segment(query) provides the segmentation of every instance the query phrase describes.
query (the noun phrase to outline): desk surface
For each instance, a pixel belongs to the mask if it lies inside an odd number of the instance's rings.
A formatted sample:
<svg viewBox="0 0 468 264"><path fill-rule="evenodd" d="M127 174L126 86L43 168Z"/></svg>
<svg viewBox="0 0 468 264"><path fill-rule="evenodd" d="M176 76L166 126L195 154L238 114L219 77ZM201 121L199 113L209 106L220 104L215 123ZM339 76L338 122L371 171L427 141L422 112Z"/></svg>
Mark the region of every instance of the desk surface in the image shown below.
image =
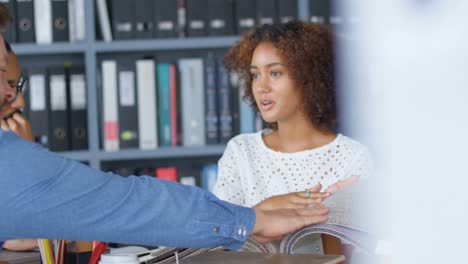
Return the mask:
<svg viewBox="0 0 468 264"><path fill-rule="evenodd" d="M180 261L181 264L217 264L221 263L226 264L242 263L243 264L267 264L269 263L280 264L335 264L345 260L344 256L325 255L301 254L270 254L247 252L237 252L216 251L212 252L206 252Z"/></svg>
<svg viewBox="0 0 468 264"><path fill-rule="evenodd" d="M18 252L5 250L1 250L0 253L0 264L6 264L4 263L13 264L40 264L41 260L40 253L35 251L23 252Z"/></svg>

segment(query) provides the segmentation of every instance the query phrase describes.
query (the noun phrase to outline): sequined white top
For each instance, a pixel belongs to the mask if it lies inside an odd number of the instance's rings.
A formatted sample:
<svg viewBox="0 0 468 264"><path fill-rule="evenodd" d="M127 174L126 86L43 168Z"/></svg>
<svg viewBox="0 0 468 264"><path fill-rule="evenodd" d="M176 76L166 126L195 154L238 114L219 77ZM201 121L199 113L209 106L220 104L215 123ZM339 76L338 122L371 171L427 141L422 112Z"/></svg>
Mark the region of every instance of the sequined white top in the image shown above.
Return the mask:
<svg viewBox="0 0 468 264"><path fill-rule="evenodd" d="M323 185L323 190L334 183L345 178L355 175L367 178L371 170L371 163L368 149L361 143L340 134L331 142L321 147L293 153L282 153L268 148L263 141L262 134L268 133L268 129L255 133L238 135L229 141L225 151L218 163L219 167L218 179L213 191L219 198L240 205L251 207L271 196L298 191L303 191L315 185L319 182Z"/></svg>

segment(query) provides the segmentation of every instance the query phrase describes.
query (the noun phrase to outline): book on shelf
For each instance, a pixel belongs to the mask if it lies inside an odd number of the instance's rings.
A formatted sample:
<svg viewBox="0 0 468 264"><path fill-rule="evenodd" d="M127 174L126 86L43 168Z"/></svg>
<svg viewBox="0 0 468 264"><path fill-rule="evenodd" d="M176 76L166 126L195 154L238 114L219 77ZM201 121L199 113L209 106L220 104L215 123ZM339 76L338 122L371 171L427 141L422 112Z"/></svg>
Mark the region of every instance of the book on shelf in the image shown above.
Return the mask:
<svg viewBox="0 0 468 264"><path fill-rule="evenodd" d="M171 69L173 65L165 63L158 63L157 66L157 94L158 100L157 104L158 110L158 137L159 145L162 146L168 147L173 145L172 132L173 126L172 128L171 112L173 109L171 105L173 103L171 99Z"/></svg>
<svg viewBox="0 0 468 264"><path fill-rule="evenodd" d="M69 113L70 109L67 100L67 89L65 68L61 66L59 67L51 67L48 69L49 79L49 100L50 104L49 121L49 148L53 151L65 151L70 149L70 144L71 142L69 132Z"/></svg>
<svg viewBox="0 0 468 264"><path fill-rule="evenodd" d="M111 25L112 25L113 36L116 40L129 39L133 39L135 35L134 21L136 20L135 5L134 1L122 0L115 0L111 2L112 17L112 21Z"/></svg>
<svg viewBox="0 0 468 264"><path fill-rule="evenodd" d="M35 24L34 22L36 37L36 43L41 44L48 44L52 43L53 38L53 34L52 29L53 31L52 12L52 3L47 0L34 0L34 14Z"/></svg>
<svg viewBox="0 0 468 264"><path fill-rule="evenodd" d="M293 20L298 18L298 12L297 1L283 0L278 0L278 21L281 23L285 23Z"/></svg>
<svg viewBox="0 0 468 264"><path fill-rule="evenodd" d="M34 140L36 142L47 148L50 144L49 139L49 90L47 87L47 74L46 69L39 67L31 67L26 70L29 75L30 80L28 89L26 89L24 96L28 102L25 107L25 115L29 118L33 132Z"/></svg>
<svg viewBox="0 0 468 264"><path fill-rule="evenodd" d="M121 58L117 61L118 81L118 109L119 131L119 142L121 149L138 148L139 142L138 118L135 118L138 112L135 71L135 65L134 60Z"/></svg>
<svg viewBox="0 0 468 264"><path fill-rule="evenodd" d="M104 41L108 42L112 41L113 37L111 29L111 25L109 11L108 5L106 0L96 0L97 2L97 12L99 23L101 36Z"/></svg>
<svg viewBox="0 0 468 264"><path fill-rule="evenodd" d="M277 6L276 1L266 0L258 0L256 1L257 7L257 25L272 24L276 23L277 21Z"/></svg>
<svg viewBox="0 0 468 264"><path fill-rule="evenodd" d="M17 30L17 36L16 42L22 42L20 43L31 42L35 42L36 40L35 24L34 13L35 7L34 9L34 4L33 0L26 0L24 1L17 1L16 10L16 23L15 23Z"/></svg>
<svg viewBox="0 0 468 264"><path fill-rule="evenodd" d="M67 93L69 96L69 104L70 108L69 119L70 129L69 133L71 141L71 150L83 150L88 149L88 138L87 97L86 88L85 71L84 66L73 66L66 68L67 76Z"/></svg>
<svg viewBox="0 0 468 264"><path fill-rule="evenodd" d="M329 24L330 10L330 1L326 0L309 0L309 8L310 22L321 24Z"/></svg>
<svg viewBox="0 0 468 264"><path fill-rule="evenodd" d="M102 80L103 116L103 143L105 151L117 151L120 149L119 138L118 136L119 132L117 94L117 65L115 60L107 60L102 62Z"/></svg>
<svg viewBox="0 0 468 264"><path fill-rule="evenodd" d="M138 113L139 145L140 149L154 149L158 147L158 129L157 118L158 114L157 110L156 77L156 65L154 59L142 59L136 61L137 83Z"/></svg>
<svg viewBox="0 0 468 264"><path fill-rule="evenodd" d="M51 0L52 20L52 41L56 42L63 41L70 41L70 23L69 10L68 10L71 0Z"/></svg>
<svg viewBox="0 0 468 264"><path fill-rule="evenodd" d="M177 168L175 167L167 167L165 168L156 168L155 170L155 174L156 178L163 180L174 181L172 182L177 182L178 177L177 176Z"/></svg>
<svg viewBox="0 0 468 264"><path fill-rule="evenodd" d="M147 39L153 37L154 27L154 18L153 14L154 4L154 0L140 0L138 1L132 1L135 6L134 13L135 20L134 21L134 34L136 39Z"/></svg>
<svg viewBox="0 0 468 264"><path fill-rule="evenodd" d="M29 87L25 90L24 95L28 103L25 105L24 112L25 116L30 120L35 142L39 143L45 147L53 151L83 150L88 148L87 105L85 73L83 65L76 65L66 62L61 65L52 64L43 66L33 65L24 67L24 72L28 74L30 79Z"/></svg>
<svg viewBox="0 0 468 264"><path fill-rule="evenodd" d="M202 58L185 58L178 61L180 77L180 91L182 122L182 142L183 146L202 146L206 145L205 128L204 93L204 67Z"/></svg>
<svg viewBox="0 0 468 264"><path fill-rule="evenodd" d="M179 29L178 22L178 1L155 0L154 5L154 12L153 16L155 21L154 24L154 36L158 38L166 38L177 37Z"/></svg>

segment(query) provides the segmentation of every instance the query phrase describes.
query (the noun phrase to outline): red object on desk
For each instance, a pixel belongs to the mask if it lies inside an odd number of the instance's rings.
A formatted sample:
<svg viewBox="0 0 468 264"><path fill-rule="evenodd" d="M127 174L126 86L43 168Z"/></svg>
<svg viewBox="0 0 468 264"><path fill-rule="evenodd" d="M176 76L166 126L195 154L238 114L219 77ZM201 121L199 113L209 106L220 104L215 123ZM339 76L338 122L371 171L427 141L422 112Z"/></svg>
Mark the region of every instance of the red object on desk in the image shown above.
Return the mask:
<svg viewBox="0 0 468 264"><path fill-rule="evenodd" d="M98 264L99 261L101 256L108 248L107 243L100 242L98 241L94 241L93 244L93 248L91 256L89 261L88 264Z"/></svg>

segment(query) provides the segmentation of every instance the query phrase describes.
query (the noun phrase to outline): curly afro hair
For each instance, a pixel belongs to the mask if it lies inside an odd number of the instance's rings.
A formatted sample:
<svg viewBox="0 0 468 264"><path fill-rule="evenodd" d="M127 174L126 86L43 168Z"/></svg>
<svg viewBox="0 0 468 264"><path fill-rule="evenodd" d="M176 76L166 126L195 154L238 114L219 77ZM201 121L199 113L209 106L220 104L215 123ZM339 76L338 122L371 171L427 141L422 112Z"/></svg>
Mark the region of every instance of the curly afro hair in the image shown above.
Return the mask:
<svg viewBox="0 0 468 264"><path fill-rule="evenodd" d="M292 21L282 24L264 25L253 29L244 34L240 41L225 54L224 62L228 71L237 73L244 86L245 92L244 99L258 112L258 107L253 97L252 82L250 71L251 60L255 49L261 42L270 42L277 48L303 100L302 107L312 123L323 130L333 130L336 120L334 64L332 37L331 31L326 27L316 24L298 21Z"/></svg>

